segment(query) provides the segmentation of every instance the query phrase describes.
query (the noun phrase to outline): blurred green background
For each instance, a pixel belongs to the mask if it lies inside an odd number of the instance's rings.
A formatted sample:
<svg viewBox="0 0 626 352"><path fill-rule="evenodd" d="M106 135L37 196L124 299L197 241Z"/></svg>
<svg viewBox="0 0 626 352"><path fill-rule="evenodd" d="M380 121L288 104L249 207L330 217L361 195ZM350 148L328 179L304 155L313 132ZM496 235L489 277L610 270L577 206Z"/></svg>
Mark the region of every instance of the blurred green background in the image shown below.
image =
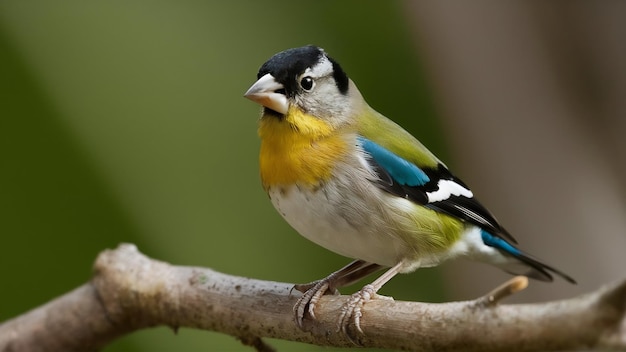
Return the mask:
<svg viewBox="0 0 626 352"><path fill-rule="evenodd" d="M440 156L445 156L429 94L399 1L231 1L227 2L207 1L16 1L0 1L0 233L2 237L0 261L0 321L12 318L88 281L96 254L121 242L134 242L145 254L174 264L210 267L231 274L288 282L306 282L322 277L349 261L301 238L277 215L260 186L257 164L258 140L255 130L260 108L241 96L255 80L258 67L277 51L308 44L319 44L341 63L373 107L402 124ZM104 351L183 351L250 350L231 336L182 328L177 335L164 327L128 335L107 347ZM428 269L393 279L381 292L402 299L437 301L443 299L438 271ZM282 350L316 350L313 346L272 340Z"/></svg>

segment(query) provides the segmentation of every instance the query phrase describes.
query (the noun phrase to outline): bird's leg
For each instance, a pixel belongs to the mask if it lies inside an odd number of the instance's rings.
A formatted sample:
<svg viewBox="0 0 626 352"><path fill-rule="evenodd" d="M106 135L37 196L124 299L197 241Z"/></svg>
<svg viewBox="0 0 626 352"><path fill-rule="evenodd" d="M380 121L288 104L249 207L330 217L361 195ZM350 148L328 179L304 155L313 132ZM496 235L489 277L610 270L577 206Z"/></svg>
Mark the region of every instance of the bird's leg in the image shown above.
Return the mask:
<svg viewBox="0 0 626 352"><path fill-rule="evenodd" d="M336 280L340 277L347 274L359 269L366 263L360 260L355 260L339 270L332 273L323 279L304 284L295 284L293 288L294 289L301 292L301 293L305 293L314 287L325 281L327 282L332 280Z"/></svg>
<svg viewBox="0 0 626 352"><path fill-rule="evenodd" d="M303 293L296 303L293 309L296 323L301 328L303 328L303 322L306 311L315 320L314 310L317 303L323 295L329 292L335 294L338 288L349 285L374 272L381 268L378 264L369 263L361 260L356 260L337 271L332 273L324 279L305 284L297 284L293 288Z"/></svg>
<svg viewBox="0 0 626 352"><path fill-rule="evenodd" d="M373 299L378 299L393 300L393 297L382 296L377 294L381 287L395 276L406 263L401 262L389 269L372 283L364 286L361 290L353 294L350 299L343 305L339 319L338 328L352 340L355 341L348 334L347 327L352 320L358 332L363 333L363 332L360 326L360 319L362 315L361 309L365 303Z"/></svg>

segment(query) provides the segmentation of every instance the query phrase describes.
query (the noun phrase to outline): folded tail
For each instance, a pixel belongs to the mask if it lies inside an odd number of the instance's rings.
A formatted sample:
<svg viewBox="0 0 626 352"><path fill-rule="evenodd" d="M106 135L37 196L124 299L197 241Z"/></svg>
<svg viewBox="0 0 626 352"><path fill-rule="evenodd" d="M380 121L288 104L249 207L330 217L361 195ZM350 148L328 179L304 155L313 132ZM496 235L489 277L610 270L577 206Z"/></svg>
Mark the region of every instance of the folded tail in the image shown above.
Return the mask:
<svg viewBox="0 0 626 352"><path fill-rule="evenodd" d="M481 229L481 237L485 245L495 248L504 254L518 260L520 262L501 265L499 266L507 272L514 275L523 275L535 279L549 282L553 281L553 273L573 284L577 284L574 279L561 271L543 263L539 260L519 249L502 238L494 235L486 231Z"/></svg>

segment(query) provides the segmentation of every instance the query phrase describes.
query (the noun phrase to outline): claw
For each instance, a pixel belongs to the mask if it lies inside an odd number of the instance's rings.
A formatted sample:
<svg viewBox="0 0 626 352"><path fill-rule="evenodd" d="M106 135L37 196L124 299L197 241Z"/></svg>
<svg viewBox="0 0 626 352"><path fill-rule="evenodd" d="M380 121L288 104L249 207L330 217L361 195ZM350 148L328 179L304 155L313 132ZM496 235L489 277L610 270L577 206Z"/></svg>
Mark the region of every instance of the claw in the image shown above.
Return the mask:
<svg viewBox="0 0 626 352"><path fill-rule="evenodd" d="M379 295L376 293L376 289L373 285L368 284L359 291L351 295L351 298L342 306L337 329L347 335L354 343L354 339L349 334L347 329L348 325L352 322L359 333L363 335L363 331L360 325L360 321L362 316L362 308L364 304L372 300L378 299L389 300L393 300L393 298L391 297Z"/></svg>
<svg viewBox="0 0 626 352"><path fill-rule="evenodd" d="M306 287L306 289L296 303L293 309L294 313L294 320L300 329L304 329L304 322L305 312L307 312L314 320L315 318L314 310L317 303L323 295L329 291L330 287L328 280L324 279L314 283L294 286L295 289L302 292L301 289ZM332 291L334 292L337 290L333 288Z"/></svg>
<svg viewBox="0 0 626 352"><path fill-rule="evenodd" d="M307 313L311 318L315 319L315 307L323 295L328 294L339 294L338 288L346 286L353 283L366 276L380 269L380 265L366 262L361 260L355 260L346 266L321 280L304 284L298 284L291 288L304 293L297 301L293 309L295 322L299 328L304 330L304 318Z"/></svg>
<svg viewBox="0 0 626 352"><path fill-rule="evenodd" d="M295 284L292 289L293 291L294 289L304 294L307 291L316 285L319 281L314 281L316 282L312 282L305 284Z"/></svg>

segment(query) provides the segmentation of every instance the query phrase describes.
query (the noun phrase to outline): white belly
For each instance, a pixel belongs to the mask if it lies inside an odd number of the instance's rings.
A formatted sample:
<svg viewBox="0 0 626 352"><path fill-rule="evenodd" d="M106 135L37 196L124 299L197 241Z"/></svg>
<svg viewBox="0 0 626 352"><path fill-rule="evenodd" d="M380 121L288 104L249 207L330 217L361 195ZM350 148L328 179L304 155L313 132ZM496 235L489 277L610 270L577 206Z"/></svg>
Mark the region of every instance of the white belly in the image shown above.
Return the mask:
<svg viewBox="0 0 626 352"><path fill-rule="evenodd" d="M354 214L353 210L350 215L342 214L345 210L326 192L322 190L313 191L292 186L282 192L276 189L270 190L269 195L274 206L288 223L304 237L329 250L344 256L387 266L393 266L406 255L407 247L402 239L393 235L392 231L383 231L376 223L377 214Z"/></svg>

